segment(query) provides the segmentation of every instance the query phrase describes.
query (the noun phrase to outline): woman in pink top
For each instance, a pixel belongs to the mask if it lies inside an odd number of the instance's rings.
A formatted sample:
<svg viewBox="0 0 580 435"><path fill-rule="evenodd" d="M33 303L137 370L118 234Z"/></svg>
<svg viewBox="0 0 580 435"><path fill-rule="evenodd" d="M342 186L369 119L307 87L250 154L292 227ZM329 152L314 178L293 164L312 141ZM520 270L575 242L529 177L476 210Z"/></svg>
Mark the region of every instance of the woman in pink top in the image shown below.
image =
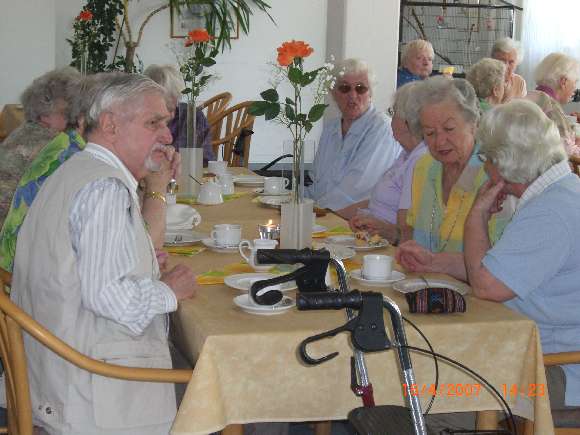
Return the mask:
<svg viewBox="0 0 580 435"><path fill-rule="evenodd" d="M411 82L399 88L396 93L394 99L392 119L392 128L394 137L401 145L403 150L396 161L385 173L373 189L369 200L362 201L349 207L345 212L352 217L348 223L353 231L365 231L372 235L379 234L387 239L392 244L396 246L401 239L406 227L406 212L411 202L411 187L414 167L416 162L427 150L420 134L413 133L411 129L413 125L418 125L418 113L414 92L419 82Z"/></svg>

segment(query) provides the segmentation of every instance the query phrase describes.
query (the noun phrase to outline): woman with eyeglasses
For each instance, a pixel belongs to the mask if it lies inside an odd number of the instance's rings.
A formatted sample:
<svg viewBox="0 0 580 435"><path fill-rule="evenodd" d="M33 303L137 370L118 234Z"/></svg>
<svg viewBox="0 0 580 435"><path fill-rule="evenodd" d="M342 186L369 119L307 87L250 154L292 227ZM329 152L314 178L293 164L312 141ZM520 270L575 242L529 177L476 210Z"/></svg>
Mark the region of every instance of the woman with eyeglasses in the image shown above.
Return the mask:
<svg viewBox="0 0 580 435"><path fill-rule="evenodd" d="M417 92L417 99L420 103L419 112L419 126L430 153L423 156L415 166L412 185L412 203L407 215L407 224L413 228L413 239L400 244L396 254L397 261L410 272L442 272L466 281L466 274L463 256L464 223L479 189L487 179L482 162L477 156L478 147L475 142L475 133L480 116L478 99L472 86L466 80L432 77L420 83ZM488 231L492 243L498 239L513 214L513 206L511 201L504 209L490 220Z"/></svg>
<svg viewBox="0 0 580 435"><path fill-rule="evenodd" d="M395 94L392 113L392 127L394 136L403 149L396 161L385 173L373 189L369 199L353 205L351 213L344 214L355 214L349 221L349 225L353 231L364 231L371 235L378 234L387 239L395 247L403 237L406 229L406 215L411 203L411 187L414 167L418 159L427 152L427 148L422 139L421 132L411 132L410 124L416 124L417 109L416 91L419 83L413 82L400 87Z"/></svg>
<svg viewBox="0 0 580 435"><path fill-rule="evenodd" d="M341 113L340 117L325 125L314 160L311 176L314 182L306 190L306 195L314 200L319 207L332 209L339 214L347 207L368 198L373 187L388 168L393 164L401 149L398 143L394 140L389 118L374 107L371 101L372 93L371 85L374 81L374 74L366 62L358 59L346 59L335 66L336 82L332 95Z"/></svg>

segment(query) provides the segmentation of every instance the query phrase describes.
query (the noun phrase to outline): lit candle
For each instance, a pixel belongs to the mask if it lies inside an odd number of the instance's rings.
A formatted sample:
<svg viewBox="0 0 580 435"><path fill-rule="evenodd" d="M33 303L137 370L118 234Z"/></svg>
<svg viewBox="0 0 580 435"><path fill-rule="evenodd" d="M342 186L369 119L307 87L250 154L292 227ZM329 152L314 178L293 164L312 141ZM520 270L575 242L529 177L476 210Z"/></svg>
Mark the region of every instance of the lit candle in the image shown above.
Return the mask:
<svg viewBox="0 0 580 435"><path fill-rule="evenodd" d="M259 224L258 227L259 237L262 239L273 239L278 240L280 236L280 228L279 224L276 224L270 219L267 224Z"/></svg>

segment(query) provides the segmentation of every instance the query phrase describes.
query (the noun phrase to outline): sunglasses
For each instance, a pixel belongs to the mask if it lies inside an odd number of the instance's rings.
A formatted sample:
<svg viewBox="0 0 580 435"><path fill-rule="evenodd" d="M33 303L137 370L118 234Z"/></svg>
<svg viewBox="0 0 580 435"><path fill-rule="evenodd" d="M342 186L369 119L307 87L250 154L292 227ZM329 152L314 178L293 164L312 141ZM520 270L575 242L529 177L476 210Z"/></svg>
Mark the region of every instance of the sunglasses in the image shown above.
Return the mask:
<svg viewBox="0 0 580 435"><path fill-rule="evenodd" d="M362 84L356 84L354 87L355 92L359 95L362 95L368 92L369 88L366 86ZM337 87L338 91L344 94L346 94L350 93L351 89L353 88L351 85L347 84L342 84Z"/></svg>

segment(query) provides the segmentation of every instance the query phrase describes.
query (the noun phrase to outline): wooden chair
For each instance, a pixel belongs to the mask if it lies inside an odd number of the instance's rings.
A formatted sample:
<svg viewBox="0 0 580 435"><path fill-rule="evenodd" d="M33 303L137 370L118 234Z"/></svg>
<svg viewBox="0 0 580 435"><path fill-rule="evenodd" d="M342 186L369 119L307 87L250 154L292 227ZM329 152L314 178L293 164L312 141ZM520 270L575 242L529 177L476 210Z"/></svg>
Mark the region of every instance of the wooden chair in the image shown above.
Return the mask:
<svg viewBox="0 0 580 435"><path fill-rule="evenodd" d="M207 118L209 123L210 123L225 110L227 106L230 102L232 98L232 94L228 92L224 92L214 96L203 103L198 108L203 111Z"/></svg>
<svg viewBox="0 0 580 435"><path fill-rule="evenodd" d="M215 128L219 138L212 141L212 147L217 157L221 146L223 144L223 160L227 161L229 166L248 166L251 137L255 116L249 114L248 109L254 101L245 101L227 109L210 124L210 129Z"/></svg>
<svg viewBox="0 0 580 435"><path fill-rule="evenodd" d="M577 175L580 176L580 157L574 156L570 156L569 159L570 164L573 172Z"/></svg>
<svg viewBox="0 0 580 435"><path fill-rule="evenodd" d="M224 111L230 102L232 98L232 94L228 92L223 92L209 99L197 108L203 111L208 121L208 124L211 125L214 120ZM210 136L212 141L218 139L216 128L210 128Z"/></svg>
<svg viewBox="0 0 580 435"><path fill-rule="evenodd" d="M136 368L114 365L93 359L77 351L55 336L32 318L9 299L4 288L11 279L10 273L3 271L0 275L2 288L0 292L0 357L4 366L6 387L8 423L8 433L22 435L33 435L32 413L27 368L27 364L22 332L22 329L62 358L82 369L102 376L126 380L171 383L188 383L192 374L192 370Z"/></svg>
<svg viewBox="0 0 580 435"><path fill-rule="evenodd" d="M555 424L555 435L580 435L580 407L579 409L567 410L552 410L552 413ZM570 364L580 364L580 351L574 352L566 352L550 354L544 354L544 365L545 367ZM559 427L557 422L562 422L565 420L569 422L571 421L577 424L577 427Z"/></svg>

